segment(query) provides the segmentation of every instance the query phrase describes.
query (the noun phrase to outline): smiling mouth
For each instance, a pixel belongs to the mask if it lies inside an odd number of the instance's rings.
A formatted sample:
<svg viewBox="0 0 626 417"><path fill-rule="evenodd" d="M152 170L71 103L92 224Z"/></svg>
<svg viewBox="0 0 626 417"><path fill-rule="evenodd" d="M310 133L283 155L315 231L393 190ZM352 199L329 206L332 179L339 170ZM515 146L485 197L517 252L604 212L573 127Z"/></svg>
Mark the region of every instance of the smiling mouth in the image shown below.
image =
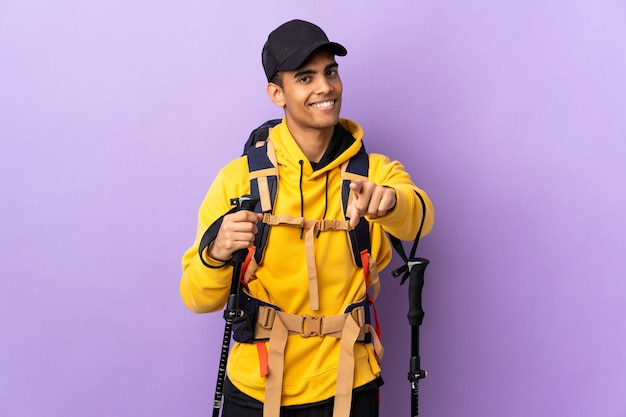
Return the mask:
<svg viewBox="0 0 626 417"><path fill-rule="evenodd" d="M334 100L323 101L325 102L313 103L309 105L317 109L328 109L333 107L335 103L335 100Z"/></svg>

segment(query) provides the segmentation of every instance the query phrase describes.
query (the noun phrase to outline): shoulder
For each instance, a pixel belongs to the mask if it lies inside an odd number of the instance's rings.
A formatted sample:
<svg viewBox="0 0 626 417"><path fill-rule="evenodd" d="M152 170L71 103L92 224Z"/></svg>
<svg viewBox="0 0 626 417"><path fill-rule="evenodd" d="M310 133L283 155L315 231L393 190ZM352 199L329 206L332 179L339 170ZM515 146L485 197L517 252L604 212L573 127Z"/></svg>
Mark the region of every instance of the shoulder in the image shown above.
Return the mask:
<svg viewBox="0 0 626 417"><path fill-rule="evenodd" d="M388 168L397 164L401 167L402 165L397 161L393 161L387 156L383 154L377 153L368 153L370 168L381 169Z"/></svg>
<svg viewBox="0 0 626 417"><path fill-rule="evenodd" d="M231 161L223 167L222 167L220 171L220 175L227 181L234 181L240 177L243 179L248 180L248 174L249 170L246 156L242 156L238 158Z"/></svg>
<svg viewBox="0 0 626 417"><path fill-rule="evenodd" d="M402 163L396 160L391 160L388 156L377 153L369 153L369 172L368 174L372 181L382 184L386 183L388 181L410 181L410 177Z"/></svg>

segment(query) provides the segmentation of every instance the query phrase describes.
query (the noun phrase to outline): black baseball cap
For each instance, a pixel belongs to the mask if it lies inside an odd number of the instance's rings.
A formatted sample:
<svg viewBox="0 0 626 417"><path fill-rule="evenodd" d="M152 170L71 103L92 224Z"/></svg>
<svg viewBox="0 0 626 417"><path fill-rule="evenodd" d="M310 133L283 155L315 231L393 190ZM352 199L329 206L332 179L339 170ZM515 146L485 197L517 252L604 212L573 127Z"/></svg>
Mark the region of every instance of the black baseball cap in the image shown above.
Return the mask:
<svg viewBox="0 0 626 417"><path fill-rule="evenodd" d="M334 42L330 42L327 36L321 28L314 24L301 20L296 19L283 24L270 33L262 51L262 63L268 82L278 71L291 71L299 68L311 53L317 49L323 47L327 49L336 56L343 56L347 55L347 50L341 45Z"/></svg>

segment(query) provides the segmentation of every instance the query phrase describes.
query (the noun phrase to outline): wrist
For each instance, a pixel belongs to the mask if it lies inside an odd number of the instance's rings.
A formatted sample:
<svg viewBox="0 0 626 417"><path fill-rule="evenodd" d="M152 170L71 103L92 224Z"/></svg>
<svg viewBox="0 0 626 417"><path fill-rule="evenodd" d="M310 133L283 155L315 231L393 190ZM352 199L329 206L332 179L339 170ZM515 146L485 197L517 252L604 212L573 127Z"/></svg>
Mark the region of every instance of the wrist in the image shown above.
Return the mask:
<svg viewBox="0 0 626 417"><path fill-rule="evenodd" d="M209 250L209 246L200 253L200 259L203 264L204 265L209 268L214 269L220 268L224 267L229 264L229 261L225 261L217 259L211 256Z"/></svg>

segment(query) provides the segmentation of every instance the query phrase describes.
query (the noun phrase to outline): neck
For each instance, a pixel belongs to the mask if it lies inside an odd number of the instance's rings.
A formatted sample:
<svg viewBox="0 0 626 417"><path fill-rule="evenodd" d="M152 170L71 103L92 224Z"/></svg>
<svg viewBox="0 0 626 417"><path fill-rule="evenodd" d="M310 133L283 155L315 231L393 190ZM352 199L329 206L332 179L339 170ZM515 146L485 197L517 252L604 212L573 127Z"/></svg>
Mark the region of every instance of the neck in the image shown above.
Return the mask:
<svg viewBox="0 0 626 417"><path fill-rule="evenodd" d="M321 129L304 129L296 127L294 130L287 121L287 126L294 139L308 160L312 162L319 162L329 145L334 131L334 126Z"/></svg>

